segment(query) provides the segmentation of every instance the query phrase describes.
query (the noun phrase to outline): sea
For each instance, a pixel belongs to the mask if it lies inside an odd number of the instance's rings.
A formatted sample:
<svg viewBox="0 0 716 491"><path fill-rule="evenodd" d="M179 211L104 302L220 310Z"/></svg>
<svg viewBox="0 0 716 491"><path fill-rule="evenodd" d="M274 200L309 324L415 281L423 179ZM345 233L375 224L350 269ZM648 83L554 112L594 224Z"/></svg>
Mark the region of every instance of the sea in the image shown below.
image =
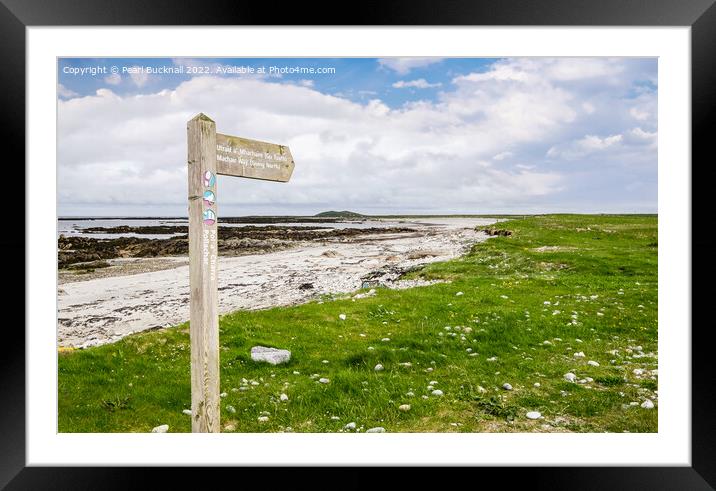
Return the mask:
<svg viewBox="0 0 716 491"><path fill-rule="evenodd" d="M188 226L188 219L172 217L162 218L90 217L58 217L57 236L63 235L67 237L90 237L100 239L104 239L124 237L138 237L150 239L165 239L174 237L182 234L178 232L173 234L141 234L129 232L123 233L99 233L85 232L86 228L128 226L132 227L147 226ZM359 229L375 227L384 228L406 226L405 222L379 219L359 220L344 220L332 222L317 222L308 217L304 220L297 216L295 221L274 223L269 220L274 217L267 217L267 223L223 223L219 219L219 226L234 227L256 226L317 227L328 229L338 229L355 228Z"/></svg>

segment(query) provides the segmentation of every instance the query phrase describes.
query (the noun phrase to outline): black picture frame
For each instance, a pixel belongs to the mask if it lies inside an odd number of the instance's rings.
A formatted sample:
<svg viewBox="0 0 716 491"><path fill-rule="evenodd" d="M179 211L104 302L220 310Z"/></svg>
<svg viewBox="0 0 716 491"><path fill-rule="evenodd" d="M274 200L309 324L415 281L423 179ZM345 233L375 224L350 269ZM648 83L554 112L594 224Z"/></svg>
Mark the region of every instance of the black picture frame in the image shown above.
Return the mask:
<svg viewBox="0 0 716 491"><path fill-rule="evenodd" d="M6 158L25 161L25 30L27 26L164 25L402 25L603 26L691 26L692 125L692 224L684 224L685 232L707 226L710 208L705 192L714 175L710 130L716 117L716 0L541 0L455 0L441 3L424 0L369 2L353 6L320 5L301 2L284 3L221 1L186 2L159 0L0 0L0 76L3 140ZM530 489L714 489L716 485L716 407L713 398L716 376L709 339L710 322L696 322L709 303L710 288L697 288L696 278L711 277L715 263L706 255L714 248L708 233L692 236L692 263L699 266L692 274L692 326L668 326L686 330L691 328L692 348L692 467L524 468L514 469L480 468L479 482L494 477L516 483L515 478L529 478ZM14 328L0 358L1 393L3 401L0 422L0 489L123 489L139 487L144 481L136 473L153 472L169 487L167 479L182 483L181 488L188 487L200 474L188 469L25 467L25 338L22 330ZM24 234L0 236L1 257L18 270L7 274L24 277L19 257L32 261L25 253ZM358 470L321 472L324 479L338 478L342 488L369 486L372 480L360 476ZM25 303L25 288L15 288L4 293L6 311ZM405 487L423 482L424 474L414 472L399 478ZM271 488L287 484L287 474L270 471ZM302 470L293 470L290 483L304 474Z"/></svg>

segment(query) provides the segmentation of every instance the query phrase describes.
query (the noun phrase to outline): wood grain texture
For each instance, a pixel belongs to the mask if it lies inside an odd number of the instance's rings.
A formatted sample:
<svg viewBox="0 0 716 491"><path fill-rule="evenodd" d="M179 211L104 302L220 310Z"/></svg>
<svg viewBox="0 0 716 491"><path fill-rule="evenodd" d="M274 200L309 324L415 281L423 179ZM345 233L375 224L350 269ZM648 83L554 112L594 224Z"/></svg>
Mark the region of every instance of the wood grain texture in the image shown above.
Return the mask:
<svg viewBox="0 0 716 491"><path fill-rule="evenodd" d="M281 182L287 182L291 177L295 165L290 151L287 146L221 134L216 134L217 152L217 173L223 175Z"/></svg>
<svg viewBox="0 0 716 491"><path fill-rule="evenodd" d="M219 335L217 299L217 218L211 224L204 219L204 211L210 210L216 213L216 124L202 113L188 122L188 191L190 278L190 324L191 358L192 420L192 432L220 432L219 361ZM206 191L214 192L213 205L203 199ZM206 171L213 173L213 181L210 186Z"/></svg>

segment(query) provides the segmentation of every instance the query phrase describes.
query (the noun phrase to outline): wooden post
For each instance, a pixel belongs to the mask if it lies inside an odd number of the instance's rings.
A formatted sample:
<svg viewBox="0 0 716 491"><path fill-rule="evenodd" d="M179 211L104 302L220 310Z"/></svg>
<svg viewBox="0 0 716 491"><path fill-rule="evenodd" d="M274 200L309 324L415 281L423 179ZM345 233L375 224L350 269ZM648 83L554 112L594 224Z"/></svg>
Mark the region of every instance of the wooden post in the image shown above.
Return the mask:
<svg viewBox="0 0 716 491"><path fill-rule="evenodd" d="M188 122L188 190L190 281L190 321L191 369L192 432L220 432L219 342L217 273L217 212L216 199L217 179L216 156L216 123L204 114L199 114Z"/></svg>

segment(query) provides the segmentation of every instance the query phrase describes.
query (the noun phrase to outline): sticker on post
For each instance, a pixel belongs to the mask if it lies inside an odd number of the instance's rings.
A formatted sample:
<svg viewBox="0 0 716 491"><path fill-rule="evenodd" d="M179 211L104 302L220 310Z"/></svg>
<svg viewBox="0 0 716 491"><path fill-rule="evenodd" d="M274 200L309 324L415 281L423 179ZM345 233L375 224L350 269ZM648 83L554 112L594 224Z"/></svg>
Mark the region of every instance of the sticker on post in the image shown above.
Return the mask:
<svg viewBox="0 0 716 491"><path fill-rule="evenodd" d="M203 212L203 223L206 225L214 225L216 222L216 215L214 211L209 209Z"/></svg>

